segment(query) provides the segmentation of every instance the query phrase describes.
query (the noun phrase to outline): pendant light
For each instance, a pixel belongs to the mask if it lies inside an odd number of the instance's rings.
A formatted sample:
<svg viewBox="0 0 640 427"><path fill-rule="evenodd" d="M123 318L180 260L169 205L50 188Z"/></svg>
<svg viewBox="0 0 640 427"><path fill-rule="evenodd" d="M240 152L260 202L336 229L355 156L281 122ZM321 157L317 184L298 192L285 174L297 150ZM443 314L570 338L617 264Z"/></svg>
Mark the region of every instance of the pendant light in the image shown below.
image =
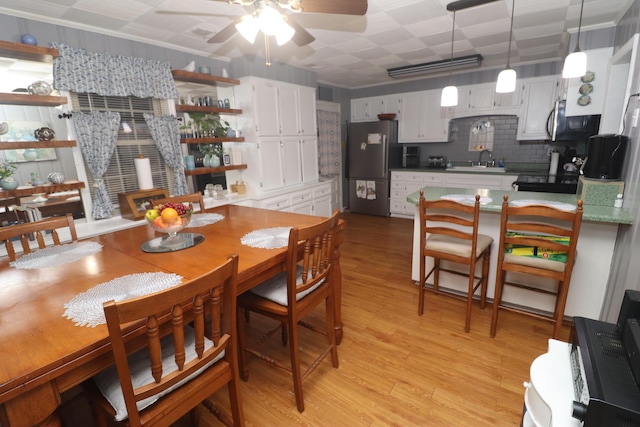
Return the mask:
<svg viewBox="0 0 640 427"><path fill-rule="evenodd" d="M513 30L514 11L515 5L515 0L513 0L512 7L512 11L509 42L508 53L506 68L499 73L496 86L496 93L510 93L515 91L516 83L516 71L510 67L510 55Z"/></svg>
<svg viewBox="0 0 640 427"><path fill-rule="evenodd" d="M581 77L585 75L587 71L587 57L586 53L582 52L579 45L582 17L583 16L584 0L582 0L576 46L576 47L573 53L567 56L564 63L563 74L563 78L568 78Z"/></svg>
<svg viewBox="0 0 640 427"><path fill-rule="evenodd" d="M457 106L458 102L458 90L456 86L452 85L452 69L450 66L449 79L449 85L444 88L442 92L441 99L441 106L446 107ZM455 32L455 22L456 10L453 10L453 19L452 36L451 49L450 62L453 63L454 38Z"/></svg>

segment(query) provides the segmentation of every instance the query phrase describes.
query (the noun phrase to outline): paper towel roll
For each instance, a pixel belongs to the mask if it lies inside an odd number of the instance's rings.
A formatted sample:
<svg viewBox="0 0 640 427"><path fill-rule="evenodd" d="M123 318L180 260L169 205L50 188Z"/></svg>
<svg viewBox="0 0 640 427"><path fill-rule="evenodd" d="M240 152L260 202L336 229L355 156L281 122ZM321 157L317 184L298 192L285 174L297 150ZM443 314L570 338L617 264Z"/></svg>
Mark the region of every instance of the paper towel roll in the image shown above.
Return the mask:
<svg viewBox="0 0 640 427"><path fill-rule="evenodd" d="M559 153L557 152L552 152L551 154L551 158L549 170L549 182L555 182L555 175L557 174L559 159Z"/></svg>
<svg viewBox="0 0 640 427"><path fill-rule="evenodd" d="M138 188L141 190L152 189L153 187L153 182L150 164L150 160L147 158L138 158L133 160L135 166L138 184Z"/></svg>

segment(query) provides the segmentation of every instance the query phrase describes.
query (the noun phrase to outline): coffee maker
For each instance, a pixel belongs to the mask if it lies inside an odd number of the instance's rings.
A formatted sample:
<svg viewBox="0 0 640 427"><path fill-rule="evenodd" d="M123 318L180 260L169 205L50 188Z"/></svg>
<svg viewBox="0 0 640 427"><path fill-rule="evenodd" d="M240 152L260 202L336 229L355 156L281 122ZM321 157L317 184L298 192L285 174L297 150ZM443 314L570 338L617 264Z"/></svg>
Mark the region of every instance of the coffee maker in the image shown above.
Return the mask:
<svg viewBox="0 0 640 427"><path fill-rule="evenodd" d="M581 170L585 178L601 180L608 180L615 181L621 179L626 151L628 143L628 137L623 135L605 134L593 136L589 138L588 153Z"/></svg>

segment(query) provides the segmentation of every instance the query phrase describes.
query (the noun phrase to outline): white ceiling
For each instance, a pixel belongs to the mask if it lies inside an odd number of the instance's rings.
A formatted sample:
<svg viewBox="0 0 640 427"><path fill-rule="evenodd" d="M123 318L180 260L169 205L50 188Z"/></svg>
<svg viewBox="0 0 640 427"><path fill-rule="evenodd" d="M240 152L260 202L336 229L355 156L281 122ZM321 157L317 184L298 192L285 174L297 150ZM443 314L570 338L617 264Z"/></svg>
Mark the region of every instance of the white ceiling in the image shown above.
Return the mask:
<svg viewBox="0 0 640 427"><path fill-rule="evenodd" d="M450 0L369 0L366 16L353 16L286 12L317 39L312 44L300 47L291 42L279 48L273 41L270 46L271 60L315 71L320 82L347 88L353 88L398 81L388 77L386 69L446 59L450 57L452 14L445 9ZM18 16L126 38L225 60L247 55L264 57L264 45L259 36L254 46L237 33L223 44L208 44L207 40L237 17L245 14L252 9L216 0L0 0L0 13ZM581 0L516 0L511 60L512 65L551 61L564 58L568 50L569 33L577 31ZM512 0L502 0L456 12L454 57L479 53L484 56L483 69L505 67L507 56ZM583 30L613 26L618 22L633 0L584 0ZM157 9L216 14L221 16L193 16L156 14Z"/></svg>

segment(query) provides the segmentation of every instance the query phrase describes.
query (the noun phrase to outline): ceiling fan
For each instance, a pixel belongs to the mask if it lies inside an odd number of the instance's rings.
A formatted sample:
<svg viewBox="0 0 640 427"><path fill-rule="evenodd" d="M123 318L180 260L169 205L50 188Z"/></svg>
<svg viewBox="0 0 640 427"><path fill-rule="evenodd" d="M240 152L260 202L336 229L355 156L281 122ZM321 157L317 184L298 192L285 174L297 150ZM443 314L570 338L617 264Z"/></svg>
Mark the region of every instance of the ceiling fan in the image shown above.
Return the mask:
<svg viewBox="0 0 640 427"><path fill-rule="evenodd" d="M367 0L209 0L213 1L221 1L242 6L253 6L255 12L238 17L208 40L208 43L223 43L233 36L237 32L241 33L243 37L253 44L259 31L264 34L267 65L270 65L269 56L269 46L268 37L273 36L279 46L291 40L298 46L304 46L314 41L315 37L297 23L290 15L280 12L279 8L295 13L312 13L358 15L364 15L368 7ZM157 11L157 13L219 16L218 14L195 13L172 11Z"/></svg>

